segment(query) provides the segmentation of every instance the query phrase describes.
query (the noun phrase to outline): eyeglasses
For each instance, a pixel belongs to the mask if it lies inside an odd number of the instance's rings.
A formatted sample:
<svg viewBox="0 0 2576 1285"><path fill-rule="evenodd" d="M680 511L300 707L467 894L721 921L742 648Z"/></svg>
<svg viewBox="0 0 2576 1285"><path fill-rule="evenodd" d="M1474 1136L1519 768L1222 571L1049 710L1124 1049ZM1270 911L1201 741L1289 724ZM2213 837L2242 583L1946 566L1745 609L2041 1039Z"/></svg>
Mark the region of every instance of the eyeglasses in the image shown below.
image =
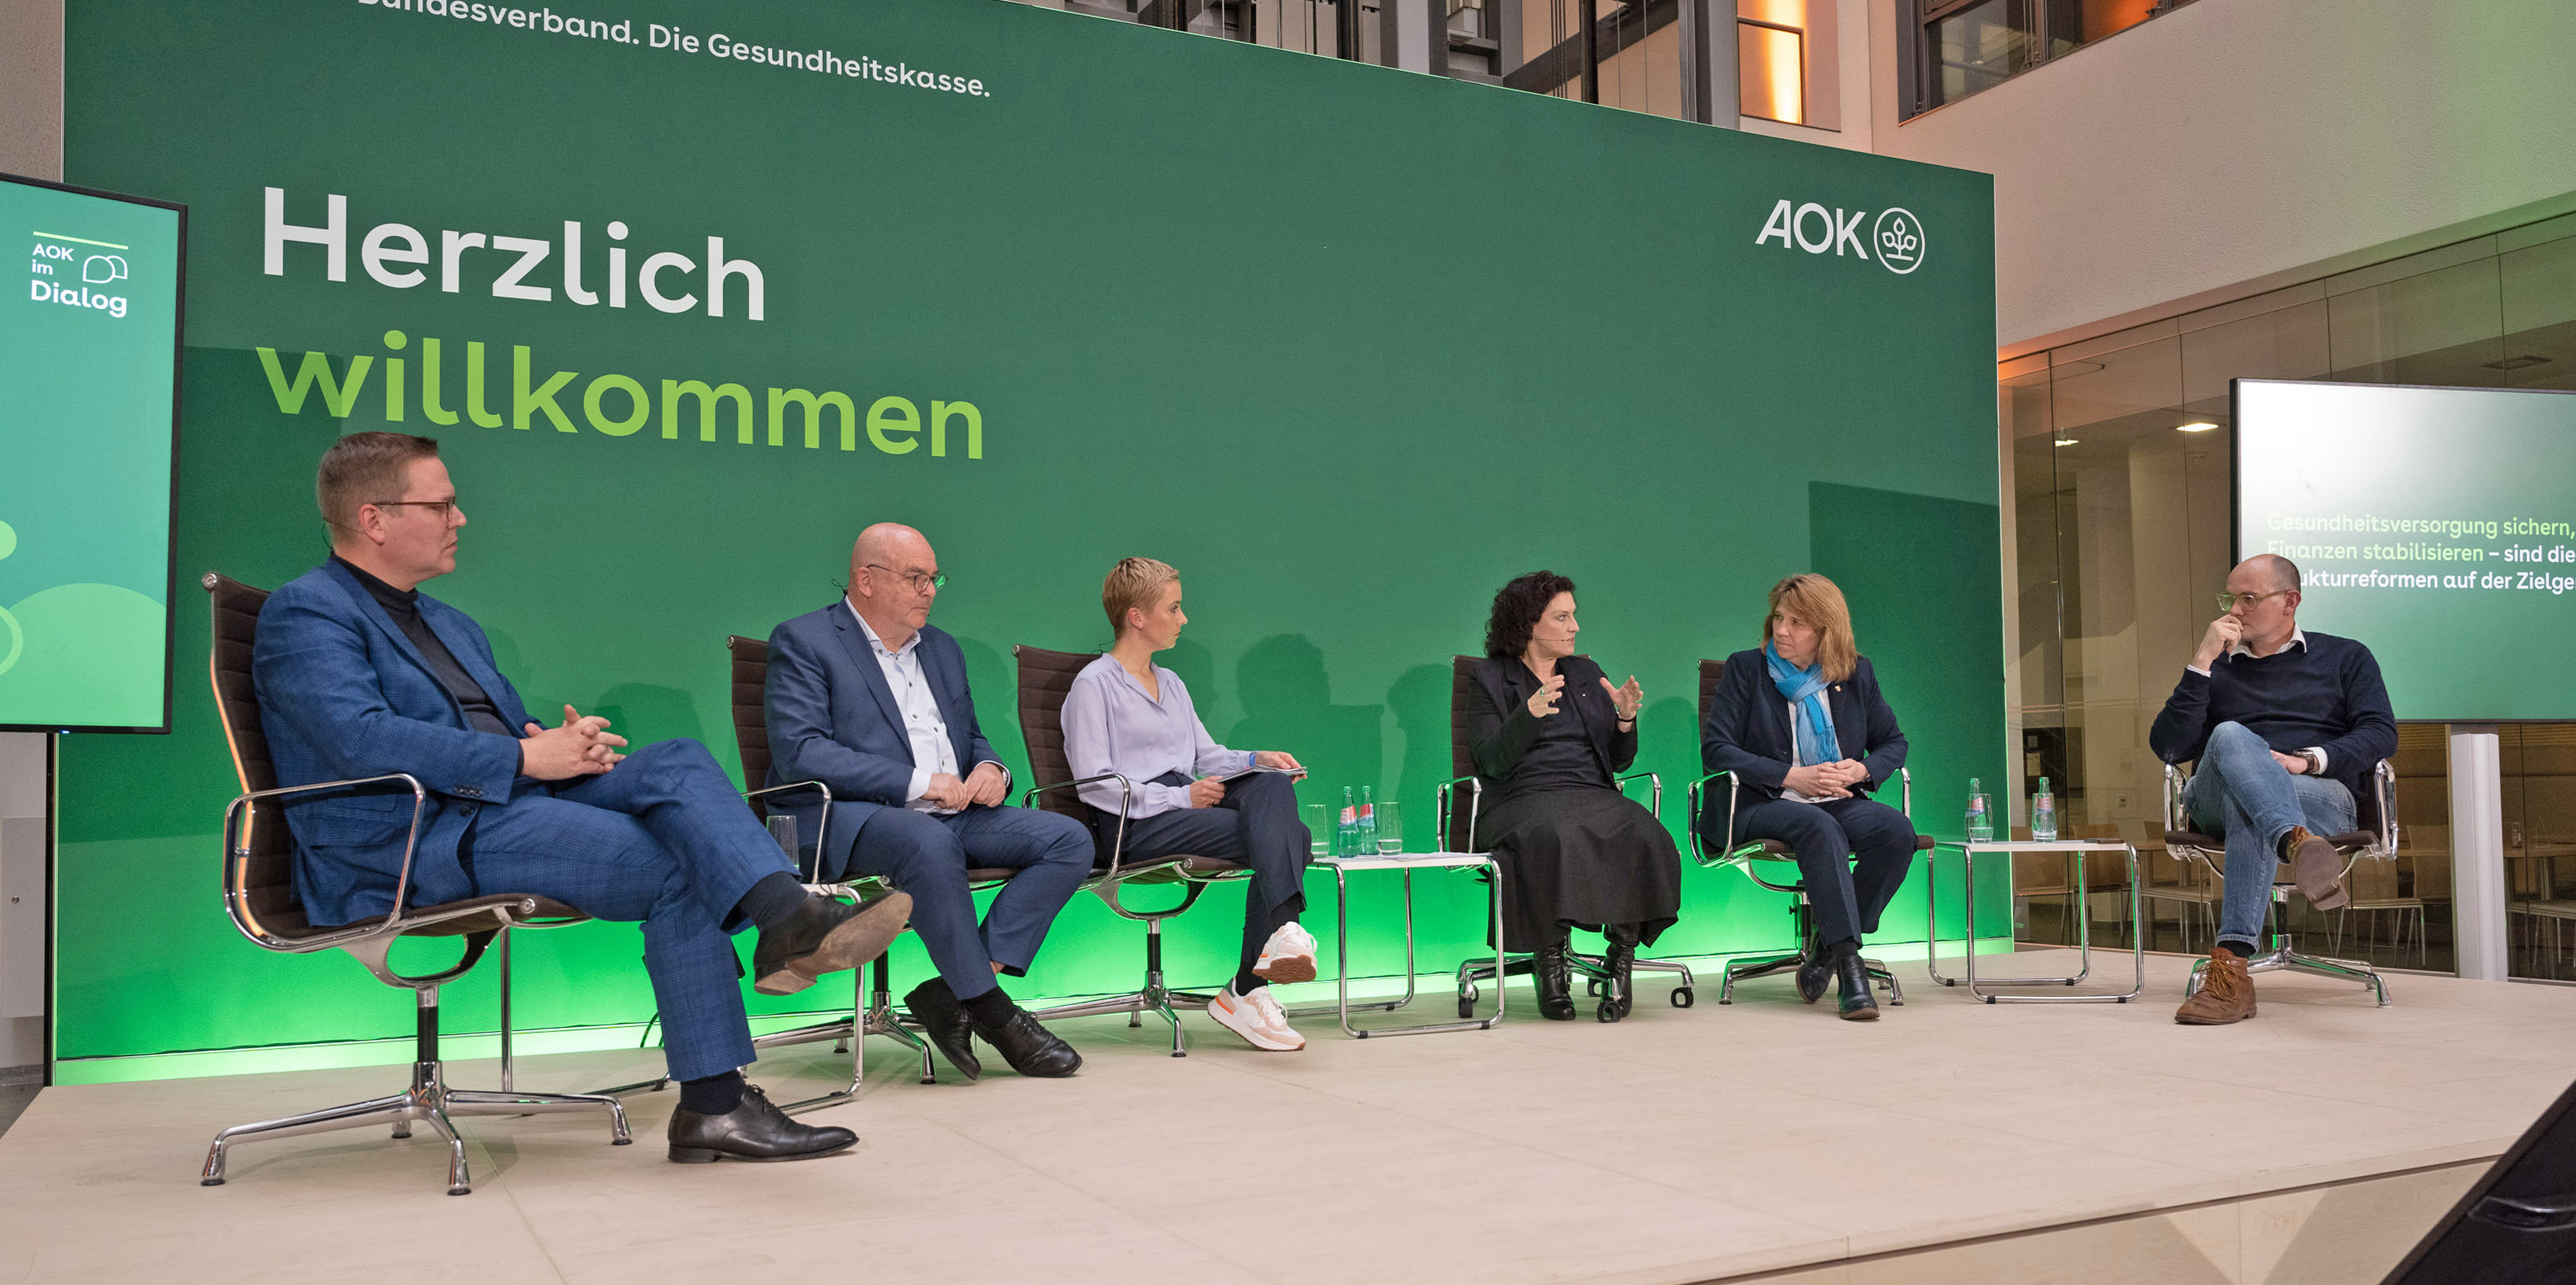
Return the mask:
<svg viewBox="0 0 2576 1285"><path fill-rule="evenodd" d="M901 572L879 564L864 564L864 569L883 570L909 584L915 593L927 593L934 589L943 588L947 580L945 574L936 572L926 574Z"/></svg>
<svg viewBox="0 0 2576 1285"><path fill-rule="evenodd" d="M2289 593L2289 589L2239 594L2222 591L2216 594L2216 600L2221 612L2232 611L2240 602L2250 607L2258 604L2264 599Z"/></svg>
<svg viewBox="0 0 2576 1285"><path fill-rule="evenodd" d="M430 509L436 517L442 521L449 519L459 499L453 494L446 499L429 501L384 500L367 502L381 508L386 507L415 506Z"/></svg>

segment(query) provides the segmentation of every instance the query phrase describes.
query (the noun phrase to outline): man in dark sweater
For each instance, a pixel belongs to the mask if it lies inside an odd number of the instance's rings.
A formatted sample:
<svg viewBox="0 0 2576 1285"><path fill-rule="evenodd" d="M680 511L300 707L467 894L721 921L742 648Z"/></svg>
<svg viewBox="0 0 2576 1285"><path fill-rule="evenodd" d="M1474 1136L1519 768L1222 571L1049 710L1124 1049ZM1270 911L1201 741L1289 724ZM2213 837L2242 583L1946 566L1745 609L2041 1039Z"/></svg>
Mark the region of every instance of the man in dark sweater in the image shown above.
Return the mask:
<svg viewBox="0 0 2576 1285"><path fill-rule="evenodd" d="M2299 571L2288 559L2264 553L2235 566L2220 597L2225 613L2209 626L2193 660L2151 727L2150 747L2166 764L2198 760L2182 801L2195 829L2226 840L2226 885L2216 941L2199 990L2175 1014L2183 1024L2228 1024L2253 1015L2256 1001L2245 964L2260 941L2277 862L2289 861L2302 894L2319 910L2345 905L2341 858L2323 836L2351 830L2356 797L2398 741L2389 701L2376 661L2364 645L2349 639L2301 631L2294 616L2301 600Z"/></svg>

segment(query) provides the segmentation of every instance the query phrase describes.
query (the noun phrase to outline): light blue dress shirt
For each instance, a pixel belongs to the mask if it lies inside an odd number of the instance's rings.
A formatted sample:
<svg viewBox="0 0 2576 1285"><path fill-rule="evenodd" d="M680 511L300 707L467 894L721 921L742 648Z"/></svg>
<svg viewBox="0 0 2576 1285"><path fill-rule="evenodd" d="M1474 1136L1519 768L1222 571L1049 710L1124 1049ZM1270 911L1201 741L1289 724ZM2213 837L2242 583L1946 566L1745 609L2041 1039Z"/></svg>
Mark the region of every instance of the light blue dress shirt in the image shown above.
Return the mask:
<svg viewBox="0 0 2576 1285"><path fill-rule="evenodd" d="M1253 767L1253 754L1214 743L1197 715L1186 687L1173 671L1157 666L1154 671L1162 699L1156 700L1114 657L1105 653L1077 674L1063 707L1062 726L1070 768L1076 780L1116 771L1136 786L1128 816L1141 818L1190 807L1187 787L1151 783L1153 778L1174 772L1192 776L1230 774ZM1119 811L1123 793L1115 780L1080 786L1077 793L1087 804L1113 814Z"/></svg>

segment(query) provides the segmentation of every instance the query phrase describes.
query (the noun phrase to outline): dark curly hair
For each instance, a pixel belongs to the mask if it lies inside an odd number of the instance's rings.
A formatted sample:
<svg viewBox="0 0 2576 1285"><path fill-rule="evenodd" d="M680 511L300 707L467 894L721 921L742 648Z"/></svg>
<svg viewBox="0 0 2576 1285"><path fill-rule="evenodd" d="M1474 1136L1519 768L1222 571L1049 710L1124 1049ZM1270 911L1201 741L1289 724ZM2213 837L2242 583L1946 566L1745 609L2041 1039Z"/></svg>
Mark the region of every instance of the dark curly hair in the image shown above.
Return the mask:
<svg viewBox="0 0 2576 1285"><path fill-rule="evenodd" d="M1494 598L1486 630L1485 655L1500 661L1520 656L1529 644L1534 626L1556 594L1576 592L1574 581L1550 571L1540 570L1517 577L1502 587Z"/></svg>

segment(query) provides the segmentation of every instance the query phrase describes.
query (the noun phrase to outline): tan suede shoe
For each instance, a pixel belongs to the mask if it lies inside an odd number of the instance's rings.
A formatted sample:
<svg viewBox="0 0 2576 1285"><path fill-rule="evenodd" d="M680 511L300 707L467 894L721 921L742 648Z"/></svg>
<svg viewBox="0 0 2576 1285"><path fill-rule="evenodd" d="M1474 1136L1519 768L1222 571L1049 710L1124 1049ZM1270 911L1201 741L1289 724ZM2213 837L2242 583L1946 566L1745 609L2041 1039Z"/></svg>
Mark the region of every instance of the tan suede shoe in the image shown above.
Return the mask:
<svg viewBox="0 0 2576 1285"><path fill-rule="evenodd" d="M2256 1015L2256 997L2244 958L2224 949L2212 951L2202 975L2201 989L2178 1008L2174 1019L2181 1024L2204 1025L2231 1024Z"/></svg>
<svg viewBox="0 0 2576 1285"><path fill-rule="evenodd" d="M2294 827L2284 838L2282 845L2298 888L2314 909L2322 911L2341 908L2349 903L2349 894L2342 881L2345 860L2328 841L2314 835L2304 827Z"/></svg>

